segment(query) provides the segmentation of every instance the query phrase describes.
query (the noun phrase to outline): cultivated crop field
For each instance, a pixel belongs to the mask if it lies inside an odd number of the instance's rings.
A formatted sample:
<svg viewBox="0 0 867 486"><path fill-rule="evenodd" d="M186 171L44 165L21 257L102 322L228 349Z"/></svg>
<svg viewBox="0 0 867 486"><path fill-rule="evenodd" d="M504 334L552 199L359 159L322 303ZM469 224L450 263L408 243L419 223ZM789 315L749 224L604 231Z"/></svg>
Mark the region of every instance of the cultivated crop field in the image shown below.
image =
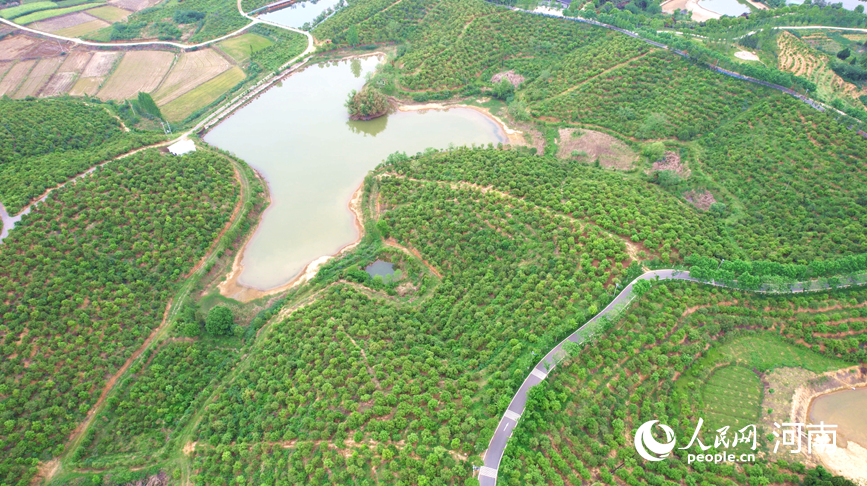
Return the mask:
<svg viewBox="0 0 867 486"><path fill-rule="evenodd" d="M168 121L175 122L182 121L196 111L210 104L244 79L245 75L241 69L235 66L192 90L178 97L160 108Z"/></svg>
<svg viewBox="0 0 867 486"><path fill-rule="evenodd" d="M273 45L273 41L260 35L254 34L244 34L239 36L228 39L219 43L218 47L232 57L238 63L248 60L252 54Z"/></svg>
<svg viewBox="0 0 867 486"><path fill-rule="evenodd" d="M62 63L62 59L58 58L51 58L41 60L35 65L13 96L15 98L23 98L29 96L35 96L48 82L52 75Z"/></svg>
<svg viewBox="0 0 867 486"><path fill-rule="evenodd" d="M153 100L160 106L164 105L224 72L232 67L231 63L213 49L205 49L180 55L169 73L160 85L160 89L153 93Z"/></svg>
<svg viewBox="0 0 867 486"><path fill-rule="evenodd" d="M28 61L22 61L15 64L9 69L0 81L0 96L5 95L9 96L14 95L20 85L27 77L29 73L37 63L36 59Z"/></svg>
<svg viewBox="0 0 867 486"><path fill-rule="evenodd" d="M101 99L105 100L112 99L127 99L134 98L139 91L149 93L155 90L171 67L175 59L175 55L171 52L157 51L130 51L125 54L111 76L107 79L97 95Z"/></svg>

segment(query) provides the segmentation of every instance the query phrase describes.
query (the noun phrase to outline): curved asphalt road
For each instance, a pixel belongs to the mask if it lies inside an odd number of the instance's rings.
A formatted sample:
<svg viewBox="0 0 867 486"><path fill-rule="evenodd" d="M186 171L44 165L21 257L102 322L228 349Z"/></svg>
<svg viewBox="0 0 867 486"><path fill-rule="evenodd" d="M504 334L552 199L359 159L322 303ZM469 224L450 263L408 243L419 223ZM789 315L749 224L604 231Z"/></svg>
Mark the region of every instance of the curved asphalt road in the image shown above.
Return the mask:
<svg viewBox="0 0 867 486"><path fill-rule="evenodd" d="M648 272L636 278L621 291L608 306L551 350L533 369L524 381L505 411L489 444L478 478L481 486L495 486L498 470L507 442L525 409L529 389L542 382L548 374L567 355L564 346L567 342L580 343L586 340L592 333L591 326L603 317L616 314L629 305L636 296L633 291L633 284L639 280L662 280L671 279L697 282L722 287L727 286L714 282L704 282L690 277L689 272L669 269ZM789 291L758 290L759 293L793 293L828 290L830 286L814 281L793 285ZM841 285L833 288L842 288L866 283L862 281L849 279L849 285Z"/></svg>

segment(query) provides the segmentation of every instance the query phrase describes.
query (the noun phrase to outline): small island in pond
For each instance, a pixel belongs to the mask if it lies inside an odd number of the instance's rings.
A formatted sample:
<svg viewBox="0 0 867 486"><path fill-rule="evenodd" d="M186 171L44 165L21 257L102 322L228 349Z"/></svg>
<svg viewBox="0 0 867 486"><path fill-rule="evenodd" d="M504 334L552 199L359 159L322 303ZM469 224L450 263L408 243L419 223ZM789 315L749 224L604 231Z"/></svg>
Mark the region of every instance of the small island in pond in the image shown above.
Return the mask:
<svg viewBox="0 0 867 486"><path fill-rule="evenodd" d="M369 86L365 86L359 91L352 90L349 95L345 104L352 120L358 120L367 121L384 115L388 112L390 105L387 97L377 90Z"/></svg>

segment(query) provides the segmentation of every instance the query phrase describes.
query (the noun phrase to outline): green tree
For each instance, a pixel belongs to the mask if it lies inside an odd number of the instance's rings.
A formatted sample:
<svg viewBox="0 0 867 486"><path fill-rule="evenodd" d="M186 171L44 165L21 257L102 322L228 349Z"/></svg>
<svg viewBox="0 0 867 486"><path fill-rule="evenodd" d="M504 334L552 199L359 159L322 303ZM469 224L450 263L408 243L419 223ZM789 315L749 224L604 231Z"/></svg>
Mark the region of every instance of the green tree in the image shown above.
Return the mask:
<svg viewBox="0 0 867 486"><path fill-rule="evenodd" d="M349 45L354 46L359 44L359 36L356 25L351 25L347 32L347 41Z"/></svg>
<svg viewBox="0 0 867 486"><path fill-rule="evenodd" d="M234 325L234 319L231 310L224 306L216 306L210 310L206 319L205 327L208 333L213 336L226 336L232 334L232 328Z"/></svg>
<svg viewBox="0 0 867 486"><path fill-rule="evenodd" d="M502 80L494 85L493 92L493 96L497 98L502 100L506 100L510 97L514 95L514 87L511 82L506 79L502 79Z"/></svg>

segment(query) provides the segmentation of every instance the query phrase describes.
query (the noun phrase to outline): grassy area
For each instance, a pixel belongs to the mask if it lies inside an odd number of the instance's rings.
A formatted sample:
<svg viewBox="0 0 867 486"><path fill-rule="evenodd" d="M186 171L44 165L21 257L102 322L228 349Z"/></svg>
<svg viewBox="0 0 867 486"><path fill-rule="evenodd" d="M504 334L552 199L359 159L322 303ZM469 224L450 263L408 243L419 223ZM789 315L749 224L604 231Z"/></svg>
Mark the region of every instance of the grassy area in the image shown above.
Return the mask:
<svg viewBox="0 0 867 486"><path fill-rule="evenodd" d="M88 14L108 22L117 22L125 19L131 12L109 5L98 7L87 11Z"/></svg>
<svg viewBox="0 0 867 486"><path fill-rule="evenodd" d="M92 20L94 21L87 22L63 29L54 32L54 34L69 37L81 37L105 27L105 23L100 20Z"/></svg>
<svg viewBox="0 0 867 486"><path fill-rule="evenodd" d="M161 107L161 111L168 121L175 123L183 120L196 111L208 105L245 78L244 72L239 67L234 67L220 75Z"/></svg>
<svg viewBox="0 0 867 486"><path fill-rule="evenodd" d="M709 427L714 430L727 425L734 429L739 429L745 425L757 423L760 417L760 410L762 399L762 386L758 376L750 370L739 366L726 366L715 371L707 381L702 389L705 406L704 411L704 418L708 423Z"/></svg>
<svg viewBox="0 0 867 486"><path fill-rule="evenodd" d="M846 362L826 357L815 353L809 350L791 345L772 337L766 336L751 336L735 340L709 352L701 364L737 363L748 368L754 368L760 371L767 371L780 367L797 367L820 373L838 369L848 366Z"/></svg>
<svg viewBox="0 0 867 486"><path fill-rule="evenodd" d="M93 4L84 4L65 8L57 9L43 10L19 17L14 20L20 25L25 25L34 22L79 11L88 9L93 7Z"/></svg>
<svg viewBox="0 0 867 486"><path fill-rule="evenodd" d="M0 17L7 19L11 19L30 13L48 9L53 9L57 7L57 4L53 2L39 2L27 4L23 4L18 6L0 10Z"/></svg>
<svg viewBox="0 0 867 486"><path fill-rule="evenodd" d="M217 46L231 56L235 61L240 62L247 60L252 54L268 47L274 44L271 40L260 35L248 33L240 36L229 39L219 43Z"/></svg>

